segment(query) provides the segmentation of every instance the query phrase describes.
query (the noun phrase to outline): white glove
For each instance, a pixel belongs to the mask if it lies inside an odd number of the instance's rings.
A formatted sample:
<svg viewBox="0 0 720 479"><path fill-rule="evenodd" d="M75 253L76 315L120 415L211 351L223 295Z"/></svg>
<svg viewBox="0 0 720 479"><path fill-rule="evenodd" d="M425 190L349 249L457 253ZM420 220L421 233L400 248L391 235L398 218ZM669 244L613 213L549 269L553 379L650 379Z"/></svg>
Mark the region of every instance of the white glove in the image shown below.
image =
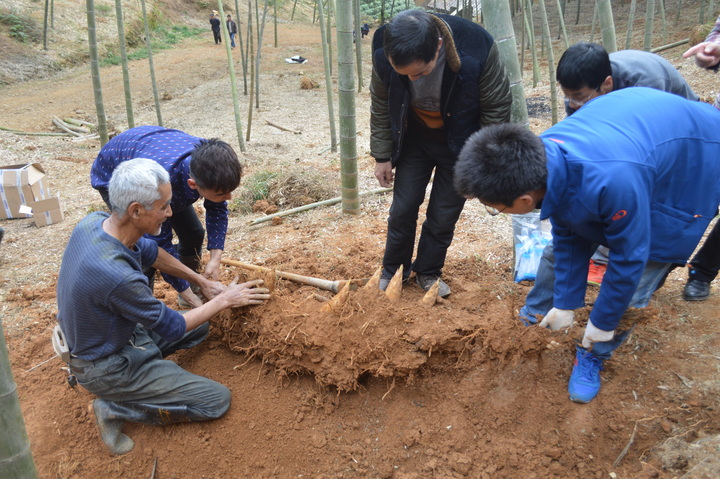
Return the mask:
<svg viewBox="0 0 720 479"><path fill-rule="evenodd" d="M565 310L554 308L552 308L539 324L540 327L550 328L548 329L555 331L571 327L573 325L574 317L574 310Z"/></svg>
<svg viewBox="0 0 720 479"><path fill-rule="evenodd" d="M606 342L612 340L614 336L615 330L607 331L599 329L592 324L592 321L588 320L584 335L582 342L583 349L591 350L594 343L599 342Z"/></svg>

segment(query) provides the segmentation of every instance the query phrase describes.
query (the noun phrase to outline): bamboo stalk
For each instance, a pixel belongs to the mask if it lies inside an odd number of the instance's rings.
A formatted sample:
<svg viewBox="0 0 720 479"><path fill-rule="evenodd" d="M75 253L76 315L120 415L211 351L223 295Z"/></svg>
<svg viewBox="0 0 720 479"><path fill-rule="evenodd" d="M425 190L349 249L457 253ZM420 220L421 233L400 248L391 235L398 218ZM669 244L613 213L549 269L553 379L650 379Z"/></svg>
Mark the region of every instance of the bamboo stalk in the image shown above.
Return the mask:
<svg viewBox="0 0 720 479"><path fill-rule="evenodd" d="M654 48L650 50L653 53L657 53L689 43L690 39L686 37L686 39L665 45Z"/></svg>
<svg viewBox="0 0 720 479"><path fill-rule="evenodd" d="M273 218L285 216L315 208L315 207L336 204L342 201L342 197L331 198L333 199L324 200L319 202L313 203L288 210L268 215L264 217L253 220L248 223L251 226L272 220ZM392 188L381 188L359 193L359 196L364 196L392 191Z"/></svg>
<svg viewBox="0 0 720 479"><path fill-rule="evenodd" d="M0 130L19 135L42 136L74 136L67 133L47 132L30 132L20 131L0 126Z"/></svg>
<svg viewBox="0 0 720 479"><path fill-rule="evenodd" d="M53 116L52 120L53 124L54 124L59 128L69 133L73 136L77 136L78 137L83 135L79 133L72 130L63 122L58 118Z"/></svg>
<svg viewBox="0 0 720 479"><path fill-rule="evenodd" d="M272 126L283 131L290 132L294 134L301 134L302 132L290 129L266 120L267 121L265 121L267 125Z"/></svg>
<svg viewBox="0 0 720 479"><path fill-rule="evenodd" d="M81 120L70 118L66 118L62 120L67 124L71 124L79 126L87 126L91 128L96 128L97 126L95 124Z"/></svg>

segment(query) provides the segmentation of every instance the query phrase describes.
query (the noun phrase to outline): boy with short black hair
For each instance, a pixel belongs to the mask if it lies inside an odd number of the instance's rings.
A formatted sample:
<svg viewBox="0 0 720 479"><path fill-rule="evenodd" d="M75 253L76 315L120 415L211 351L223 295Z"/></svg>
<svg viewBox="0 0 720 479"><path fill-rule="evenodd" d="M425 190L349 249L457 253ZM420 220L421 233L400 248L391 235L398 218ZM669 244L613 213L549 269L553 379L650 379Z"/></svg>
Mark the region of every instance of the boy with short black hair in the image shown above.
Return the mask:
<svg viewBox="0 0 720 479"><path fill-rule="evenodd" d="M584 306L588 260L598 243L609 248L610 260L605 278L591 312L568 386L571 400L583 403L591 401L599 393L602 364L623 341L630 330L619 331L618 325L627 307L645 307L673 267L684 263L693 251L716 212L720 197L720 163L717 159L720 148L720 134L716 127L720 113L709 105L648 88L626 88L595 99L567 119L553 126L538 137L520 125L503 125L488 127L470 137L460 155L455 171L457 190L467 198L477 198L487 206L513 214L524 214L541 207L541 218L552 221L554 250L546 248L538 272L540 278L548 268L555 268L554 292L547 312L539 325L556 331L573 325L574 309Z"/></svg>

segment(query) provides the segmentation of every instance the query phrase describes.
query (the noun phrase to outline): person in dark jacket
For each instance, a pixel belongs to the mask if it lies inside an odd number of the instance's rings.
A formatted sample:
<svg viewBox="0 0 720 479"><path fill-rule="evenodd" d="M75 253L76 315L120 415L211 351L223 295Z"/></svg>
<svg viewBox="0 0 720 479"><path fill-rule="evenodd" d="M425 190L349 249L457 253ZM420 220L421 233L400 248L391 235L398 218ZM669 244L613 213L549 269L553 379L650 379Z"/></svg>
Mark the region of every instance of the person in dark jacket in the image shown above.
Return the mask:
<svg viewBox="0 0 720 479"><path fill-rule="evenodd" d="M589 258L598 244L607 246L611 254L608 269L591 312L568 386L571 401L585 403L591 401L600 390L600 373L603 363L626 338L632 325L619 325L627 307L645 307L673 267L684 263L693 251L716 212L720 199L720 160L720 134L716 126L720 113L710 105L686 100L676 95L648 88L636 87L616 91L591 100L573 115L545 131L539 138L522 126L513 124L487 128L472 136L465 145L456 167L456 185L460 194L478 199L490 208L513 214L524 214L541 207L541 219L551 218L555 257L542 256L538 278L546 268L555 268L554 296L552 307L539 325L554 330L565 329L573 325L574 310L584 305Z"/></svg>
<svg viewBox="0 0 720 479"><path fill-rule="evenodd" d="M229 35L231 42L231 48L235 48L235 37L237 33L237 25L232 19L230 14L228 14L226 23Z"/></svg>
<svg viewBox="0 0 720 479"><path fill-rule="evenodd" d="M397 15L387 24L377 29L373 37L373 67L371 83L371 154L377 160L374 173L381 186L388 187L394 183L380 288L384 290L401 265L405 281L414 270L417 283L426 291L439 279L439 295L444 297L450 294L450 288L440 278L448 249L452 241L456 223L466 200L453 189L453 168L465 140L473 133L486 125L510 121L511 94L507 75L499 57L498 47L489 33L480 26L468 20L451 16L429 14L420 10L408 10ZM425 191L434 170L434 180L414 262L412 261L419 208L425 197Z"/></svg>
<svg viewBox="0 0 720 479"><path fill-rule="evenodd" d="M211 15L209 20L213 34L216 46L222 42L221 31L221 27L217 12L213 11Z"/></svg>
<svg viewBox="0 0 720 479"><path fill-rule="evenodd" d="M688 279L683 292L683 298L688 301L701 301L707 299L710 294L710 284L717 276L720 269L720 220L715 225L709 233L701 248L688 264L689 270ZM713 28L704 41L690 48L683 54L684 58L694 57L696 64L700 67L716 71L720 66L720 17L718 17ZM720 92L713 105L720 110Z"/></svg>

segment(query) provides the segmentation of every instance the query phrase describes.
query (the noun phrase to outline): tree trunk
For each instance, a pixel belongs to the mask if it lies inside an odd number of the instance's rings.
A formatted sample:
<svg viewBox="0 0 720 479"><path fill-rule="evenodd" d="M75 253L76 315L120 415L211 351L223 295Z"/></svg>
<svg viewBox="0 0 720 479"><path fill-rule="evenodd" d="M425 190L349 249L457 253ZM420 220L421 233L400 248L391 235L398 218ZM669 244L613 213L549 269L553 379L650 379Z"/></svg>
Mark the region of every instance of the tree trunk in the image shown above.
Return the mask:
<svg viewBox="0 0 720 479"><path fill-rule="evenodd" d="M597 9L600 22L602 38L602 43L605 49L610 53L617 51L616 37L612 10L610 0L597 0Z"/></svg>
<svg viewBox="0 0 720 479"><path fill-rule="evenodd" d="M332 30L332 21L333 11L332 0L327 0L326 31L326 35L328 50L328 54L330 69L330 73L332 76L333 69Z"/></svg>
<svg viewBox="0 0 720 479"><path fill-rule="evenodd" d="M536 39L534 32L534 22L532 12L532 0L527 0L527 7L526 28L528 29L528 33L530 44L533 69L533 87L536 87L538 82L540 81L540 73L539 64L537 56Z"/></svg>
<svg viewBox="0 0 720 479"><path fill-rule="evenodd" d="M47 45L47 33L48 27L49 5L49 0L45 0L44 9L43 35L43 48L44 50L48 50Z"/></svg>
<svg viewBox="0 0 720 479"><path fill-rule="evenodd" d="M261 59L262 46L262 42L264 34L264 30L266 23L266 16L268 11L269 5L269 0L265 0L263 12L262 20L258 27L256 27L258 30L258 38L256 58L255 77L255 86L256 108L259 108L259 82Z"/></svg>
<svg viewBox="0 0 720 479"><path fill-rule="evenodd" d="M248 118L246 136L246 141L250 140L251 129L252 125L253 104L254 84L254 66L255 64L251 59L254 53L253 44L252 19L252 0L248 0L248 62L250 65L250 90L249 95Z"/></svg>
<svg viewBox="0 0 720 479"><path fill-rule="evenodd" d="M0 478L34 479L38 477L22 414L16 385L13 378L7 347L1 320L0 323L0 430L4 432L0 436ZM91 4L92 0L87 1Z"/></svg>
<svg viewBox="0 0 720 479"><path fill-rule="evenodd" d="M357 143L356 137L357 133L356 125L355 88L354 82L355 72L352 37L352 0L338 0L337 6L336 25L338 52L338 76L340 131L341 190L342 204L343 213L356 215L360 213L358 190Z"/></svg>
<svg viewBox="0 0 720 479"><path fill-rule="evenodd" d="M501 60L504 64L508 74L513 99L511 109L513 122L521 124L527 127L529 124L527 108L523 87L520 64L518 60L518 56L509 3L504 1L497 2L487 2L484 11L485 26L497 42Z"/></svg>
<svg viewBox="0 0 720 479"><path fill-rule="evenodd" d="M130 80L124 30L123 12L122 9L121 0L115 0L116 14L116 18L118 30L118 37L122 69L127 121L128 121L128 128L135 128L132 101L132 96L130 84Z"/></svg>
<svg viewBox="0 0 720 479"><path fill-rule="evenodd" d="M328 34L324 20L323 0L317 0L317 4L319 19L321 30L321 42L323 51L323 55L325 74L325 82L328 110L330 130L331 140L331 150L333 153L337 152L337 136L336 132L335 119L333 95L332 77L330 71L330 61L328 49L327 38Z"/></svg>
<svg viewBox="0 0 720 479"><path fill-rule="evenodd" d="M667 43L667 34L665 10L665 4L664 0L661 0L659 3L660 12L661 16L662 28L662 43L665 44ZM711 0L711 13L713 12L712 8L713 0Z"/></svg>
<svg viewBox="0 0 720 479"><path fill-rule="evenodd" d="M631 0L630 10L628 16L628 27L626 41L626 50L631 48L632 35L633 31L634 19L636 8L637 0Z"/></svg>
<svg viewBox="0 0 720 479"><path fill-rule="evenodd" d="M539 4L541 13L543 28L543 36L546 40L548 45L548 57L549 79L551 95L551 116L553 125L558 122L557 101L557 94L556 79L554 55L550 35L550 31L544 1L540 1Z"/></svg>
<svg viewBox="0 0 720 479"><path fill-rule="evenodd" d="M237 23L237 29L238 47L240 51L241 55L241 64L243 72L244 91L244 95L248 95L247 72L247 61L246 52L243 43L241 23L240 18L239 5L238 0L235 0L236 13Z"/></svg>
<svg viewBox="0 0 720 479"><path fill-rule="evenodd" d="M361 17L360 6L360 0L352 0L353 6L355 26L354 32L355 38L356 61L357 67L356 69L358 82L357 91L360 92L363 86L362 71L362 34L360 30Z"/></svg>
<svg viewBox="0 0 720 479"><path fill-rule="evenodd" d="M653 27L655 4L655 0L647 0L646 5L646 17L645 28L644 45L643 47L644 51L650 51L652 47L652 39Z"/></svg>
<svg viewBox="0 0 720 479"><path fill-rule="evenodd" d="M94 6L94 0L86 0L89 50L91 74L97 118L98 132L101 142L102 147L108 142L108 137L107 124L102 94L98 56L96 33L96 28Z"/></svg>
<svg viewBox="0 0 720 479"><path fill-rule="evenodd" d="M274 12L273 10L274 22L274 47L277 48L278 46L278 36L277 15L277 0L273 0L273 6Z"/></svg>
<svg viewBox="0 0 720 479"><path fill-rule="evenodd" d="M556 0L558 11L559 19L559 23L566 49L570 47L569 43L564 19L564 9L561 4L561 0Z"/></svg>
<svg viewBox="0 0 720 479"><path fill-rule="evenodd" d="M148 18L147 17L145 0L141 0L145 33L145 38L148 54L148 61L155 104L157 120L158 120L158 126L163 126L162 114L161 113L158 89L155 74L152 52L151 41Z"/></svg>
<svg viewBox="0 0 720 479"><path fill-rule="evenodd" d="M221 26L228 62L231 87L231 91L233 107L239 146L242 153L246 150L242 135L242 129L240 117L239 101L234 64L231 47L230 36L227 26L227 20L221 20ZM221 19L226 19L223 7L223 0L218 0L218 11Z"/></svg>

